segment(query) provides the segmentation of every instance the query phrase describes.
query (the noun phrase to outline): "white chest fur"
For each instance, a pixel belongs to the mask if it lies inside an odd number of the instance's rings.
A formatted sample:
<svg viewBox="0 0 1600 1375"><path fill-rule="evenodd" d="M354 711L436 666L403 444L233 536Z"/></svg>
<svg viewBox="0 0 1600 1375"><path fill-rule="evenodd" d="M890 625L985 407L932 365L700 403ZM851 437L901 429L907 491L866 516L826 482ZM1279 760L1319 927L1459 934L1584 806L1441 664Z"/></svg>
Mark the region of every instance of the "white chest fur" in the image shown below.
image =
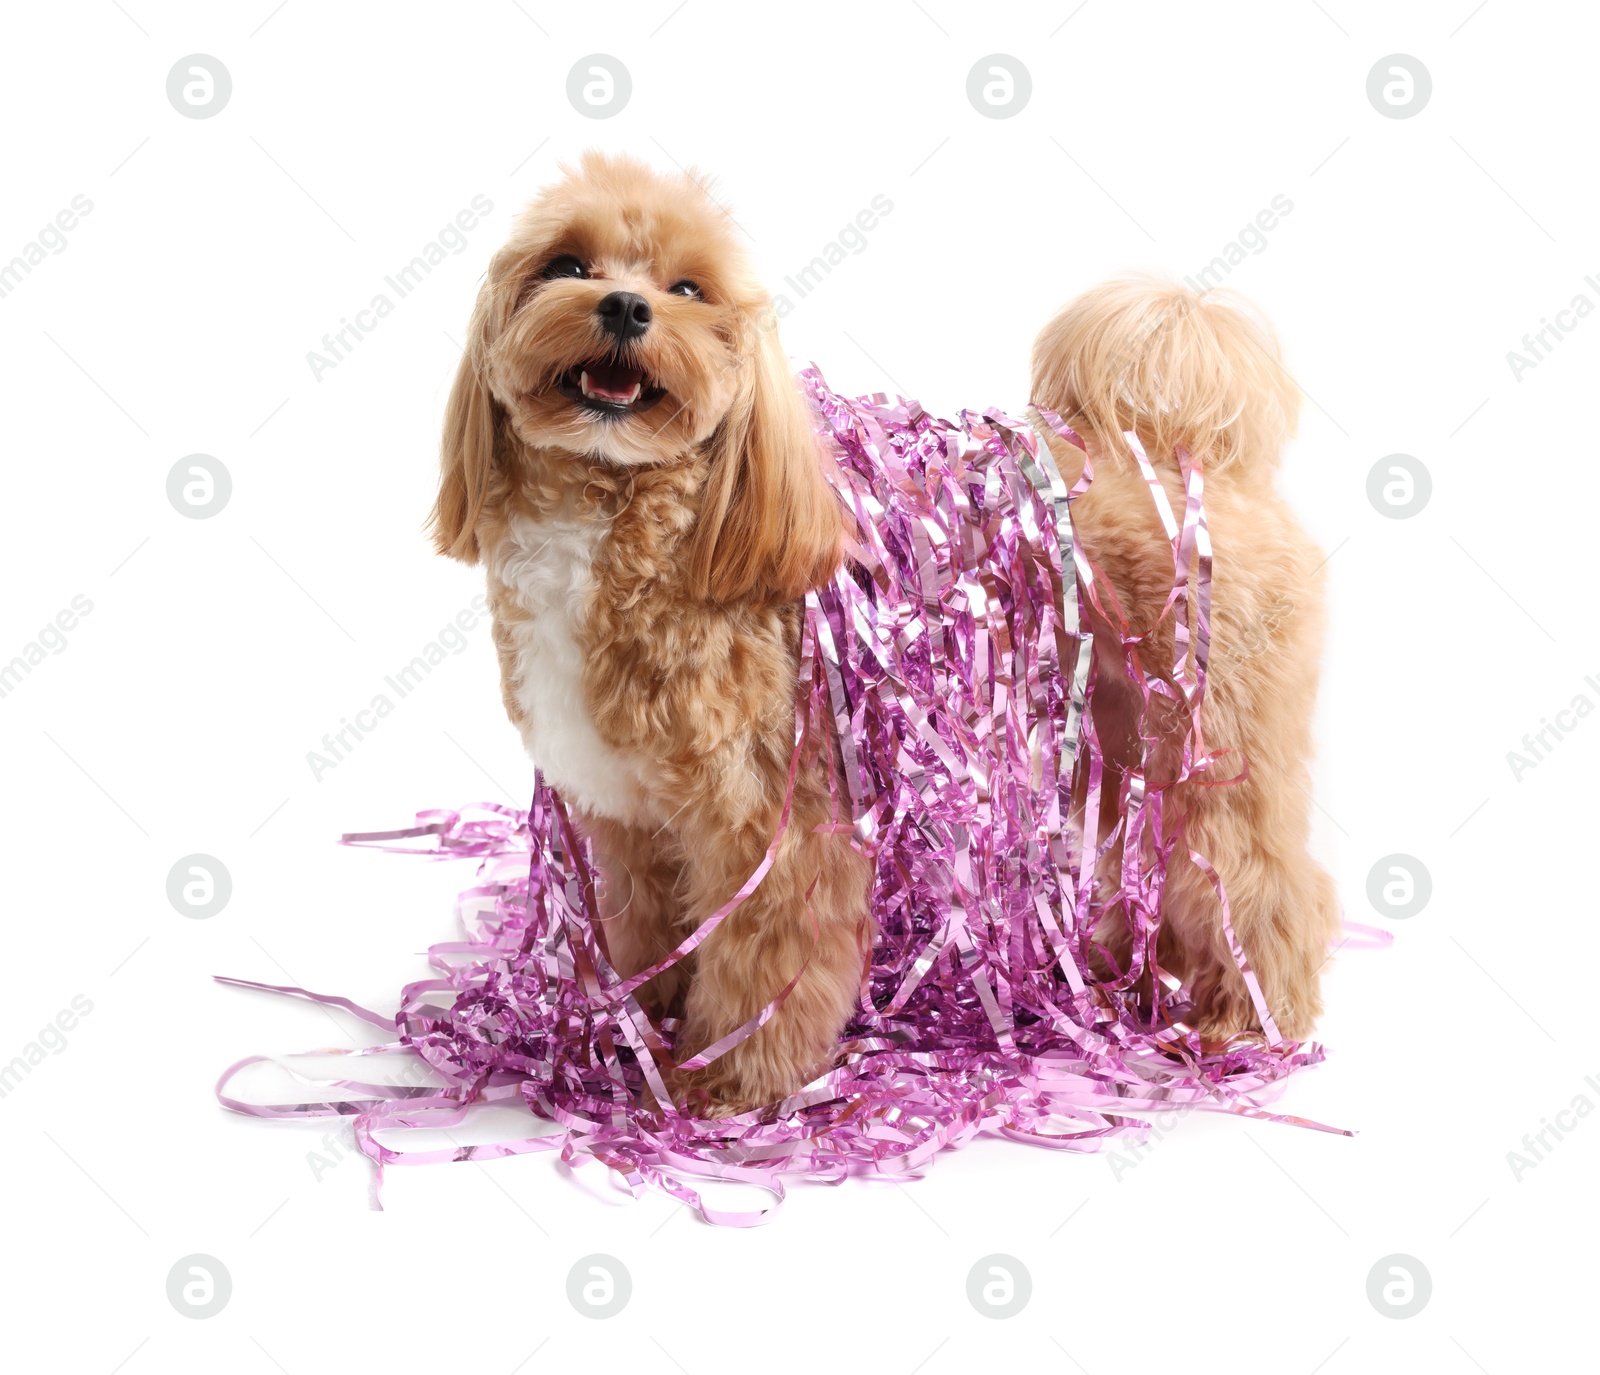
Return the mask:
<svg viewBox="0 0 1600 1375"><path fill-rule="evenodd" d="M602 740L593 722L583 688L584 660L576 635L592 585L591 567L596 547L607 531L602 523L535 519L513 519L508 535L489 556L489 569L510 591L525 617L508 619L514 655L513 694L523 714L521 729L527 752L566 801L588 811L633 824L649 823L655 810L643 785L647 761L612 748Z"/></svg>

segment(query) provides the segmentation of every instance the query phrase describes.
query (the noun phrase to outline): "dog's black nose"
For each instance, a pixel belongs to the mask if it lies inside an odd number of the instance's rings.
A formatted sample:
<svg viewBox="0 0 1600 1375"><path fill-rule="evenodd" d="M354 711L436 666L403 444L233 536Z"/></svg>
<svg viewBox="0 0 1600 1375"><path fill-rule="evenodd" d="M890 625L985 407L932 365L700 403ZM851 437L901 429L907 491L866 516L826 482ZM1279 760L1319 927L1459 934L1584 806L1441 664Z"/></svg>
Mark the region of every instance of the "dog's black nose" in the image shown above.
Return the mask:
<svg viewBox="0 0 1600 1375"><path fill-rule="evenodd" d="M614 291L605 296L599 303L596 309L602 328L622 342L644 335L652 319L652 310L647 300L639 294L622 291Z"/></svg>

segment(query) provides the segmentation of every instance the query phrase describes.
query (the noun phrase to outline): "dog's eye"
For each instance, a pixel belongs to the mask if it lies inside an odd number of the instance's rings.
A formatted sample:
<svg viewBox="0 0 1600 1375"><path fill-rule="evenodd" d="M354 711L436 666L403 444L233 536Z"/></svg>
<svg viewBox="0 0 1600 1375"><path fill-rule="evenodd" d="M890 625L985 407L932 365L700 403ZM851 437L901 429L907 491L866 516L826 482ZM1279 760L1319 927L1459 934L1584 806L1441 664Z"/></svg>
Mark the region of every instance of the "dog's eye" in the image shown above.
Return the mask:
<svg viewBox="0 0 1600 1375"><path fill-rule="evenodd" d="M577 257L570 255L563 255L554 259L545 267L543 275L546 279L569 278L583 279L590 275L584 265Z"/></svg>
<svg viewBox="0 0 1600 1375"><path fill-rule="evenodd" d="M668 294L680 295L692 299L703 299L702 289L693 281L686 279L681 279L668 288Z"/></svg>

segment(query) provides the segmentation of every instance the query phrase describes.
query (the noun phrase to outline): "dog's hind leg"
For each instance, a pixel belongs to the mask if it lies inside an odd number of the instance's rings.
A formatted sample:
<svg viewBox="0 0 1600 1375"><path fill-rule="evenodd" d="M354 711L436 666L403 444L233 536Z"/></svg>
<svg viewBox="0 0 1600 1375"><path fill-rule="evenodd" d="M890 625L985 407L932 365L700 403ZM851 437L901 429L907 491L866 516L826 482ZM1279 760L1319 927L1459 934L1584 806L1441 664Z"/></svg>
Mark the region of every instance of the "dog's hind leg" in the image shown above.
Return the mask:
<svg viewBox="0 0 1600 1375"><path fill-rule="evenodd" d="M1164 933L1173 939L1175 972L1183 976L1193 998L1195 1023L1208 1040L1259 1025L1258 1015L1223 929L1221 908L1211 880L1186 854L1190 847L1212 865L1227 897L1233 929L1262 989L1269 1011L1286 1039L1304 1039L1321 1013L1320 974L1339 926L1339 907L1332 879L1308 852L1311 798L1307 762L1321 612L1314 583L1307 577L1298 589L1302 604L1282 611L1270 631L1244 643L1249 652L1241 656L1238 634L1252 613L1247 596L1230 599L1218 619L1212 675L1202 713L1208 749L1229 748L1216 767L1225 776L1248 762L1248 776L1238 782L1204 787L1197 779L1178 785L1176 800L1185 842L1173 851L1163 906Z"/></svg>

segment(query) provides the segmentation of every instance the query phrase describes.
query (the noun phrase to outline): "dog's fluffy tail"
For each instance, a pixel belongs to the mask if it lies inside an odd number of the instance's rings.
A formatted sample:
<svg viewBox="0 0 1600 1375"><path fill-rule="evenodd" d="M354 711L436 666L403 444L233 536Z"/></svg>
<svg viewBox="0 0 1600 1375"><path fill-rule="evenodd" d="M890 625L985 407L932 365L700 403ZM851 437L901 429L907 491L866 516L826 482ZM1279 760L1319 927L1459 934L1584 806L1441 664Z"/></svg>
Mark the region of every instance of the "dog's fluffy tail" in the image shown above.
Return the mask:
<svg viewBox="0 0 1600 1375"><path fill-rule="evenodd" d="M1032 397L1103 447L1121 451L1123 432L1134 430L1153 459L1167 459L1179 445L1203 457L1207 473L1270 471L1294 431L1298 414L1299 390L1284 368L1274 331L1246 302L1230 293L1200 292L1154 277L1127 277L1100 284L1061 310L1035 339L1032 362Z"/></svg>

